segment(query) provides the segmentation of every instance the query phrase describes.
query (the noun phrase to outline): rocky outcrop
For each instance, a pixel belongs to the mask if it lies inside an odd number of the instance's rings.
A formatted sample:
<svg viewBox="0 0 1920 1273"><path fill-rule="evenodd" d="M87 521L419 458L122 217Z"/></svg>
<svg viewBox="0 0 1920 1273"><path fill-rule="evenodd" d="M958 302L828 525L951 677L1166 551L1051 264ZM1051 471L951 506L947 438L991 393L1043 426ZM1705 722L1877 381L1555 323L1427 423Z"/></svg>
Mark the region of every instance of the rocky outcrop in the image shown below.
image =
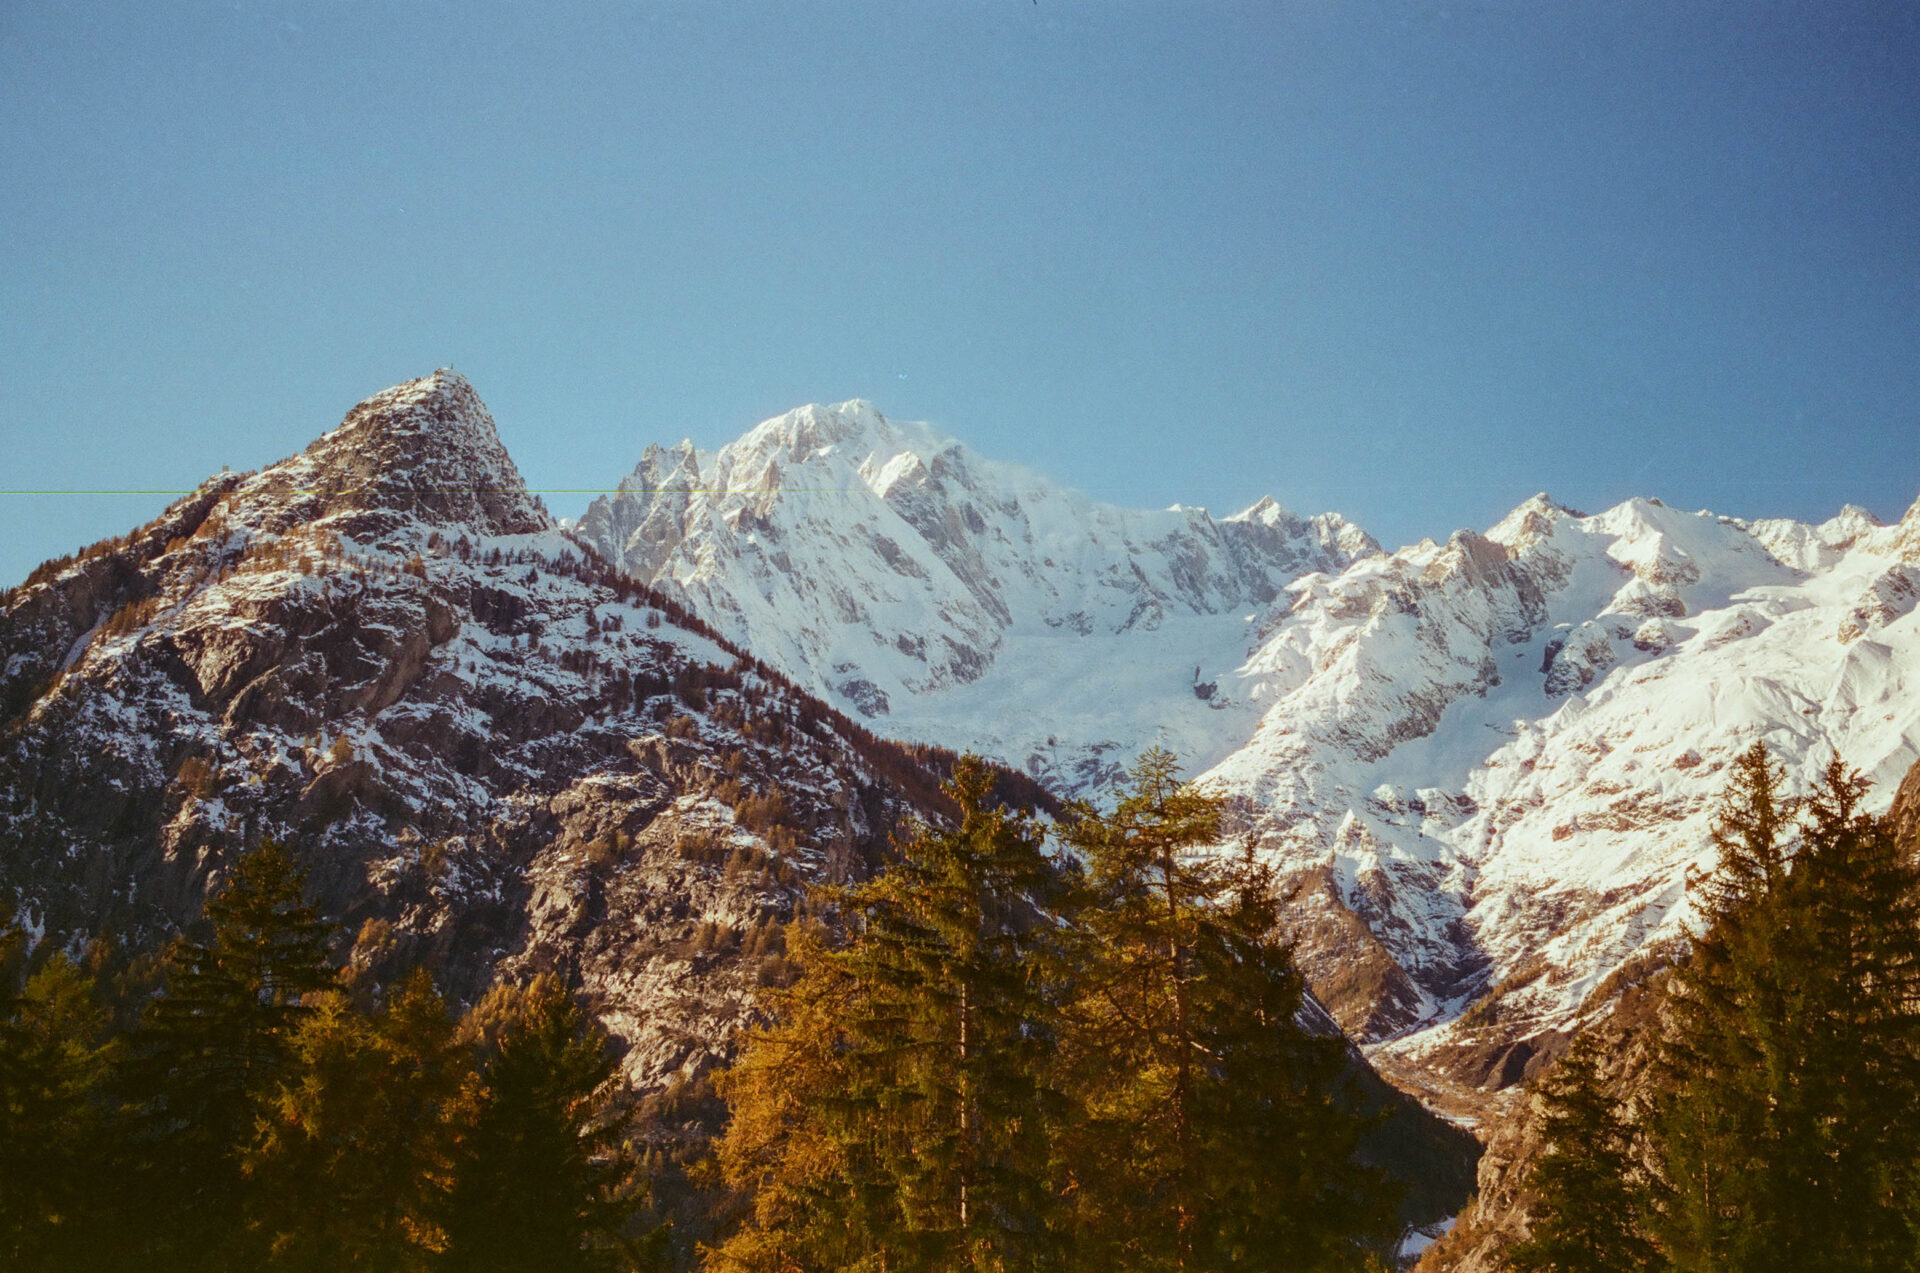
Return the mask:
<svg viewBox="0 0 1920 1273"><path fill-rule="evenodd" d="M255 475L222 475L142 529L35 573L1 608L0 885L9 918L61 946L102 934L139 949L190 922L237 852L266 835L286 839L307 862L318 901L347 932L379 935L364 959L373 969L423 961L455 995L471 996L495 978L553 968L595 996L637 1086L711 1066L779 959L778 929L810 881L866 870L903 819L935 811L936 767L865 734L558 532L528 494L471 385L447 370L372 397L301 454Z"/></svg>
<svg viewBox="0 0 1920 1273"><path fill-rule="evenodd" d="M1542 1132L1545 1106L1531 1085L1525 1091L1513 1090L1482 1127L1485 1149L1479 1161L1474 1200L1442 1239L1429 1248L1415 1267L1418 1273L1498 1273L1506 1267L1506 1252L1529 1235L1532 1198L1528 1182L1530 1171L1546 1148ZM1654 974L1651 981L1629 985L1593 1006L1594 1021L1586 1027L1600 1039L1600 1072L1612 1095L1630 1109L1642 1110L1654 1087L1654 1047L1658 1026L1660 976ZM1564 1051L1571 1036L1561 1036L1530 1073L1544 1074Z"/></svg>

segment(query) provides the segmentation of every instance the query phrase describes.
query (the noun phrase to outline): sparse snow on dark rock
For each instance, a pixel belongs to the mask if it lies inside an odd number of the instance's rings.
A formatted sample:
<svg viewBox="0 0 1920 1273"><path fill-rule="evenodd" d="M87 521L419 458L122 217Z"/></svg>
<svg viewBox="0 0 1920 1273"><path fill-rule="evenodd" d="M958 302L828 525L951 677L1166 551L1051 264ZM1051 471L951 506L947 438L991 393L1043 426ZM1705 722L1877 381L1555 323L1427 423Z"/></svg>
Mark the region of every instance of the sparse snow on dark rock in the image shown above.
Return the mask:
<svg viewBox="0 0 1920 1273"><path fill-rule="evenodd" d="M0 894L10 917L64 945L105 933L139 947L188 922L235 853L265 834L286 838L303 856L327 912L372 943L362 960L428 963L456 994L471 995L496 976L552 967L595 994L637 1084L712 1062L750 1008L760 974L805 883L874 862L900 819L929 809L936 776L723 644L683 625L664 603L559 533L526 489L479 398L460 376L444 371L373 396L302 453L255 475L223 475L129 536L41 570L0 605L0 837Z"/></svg>

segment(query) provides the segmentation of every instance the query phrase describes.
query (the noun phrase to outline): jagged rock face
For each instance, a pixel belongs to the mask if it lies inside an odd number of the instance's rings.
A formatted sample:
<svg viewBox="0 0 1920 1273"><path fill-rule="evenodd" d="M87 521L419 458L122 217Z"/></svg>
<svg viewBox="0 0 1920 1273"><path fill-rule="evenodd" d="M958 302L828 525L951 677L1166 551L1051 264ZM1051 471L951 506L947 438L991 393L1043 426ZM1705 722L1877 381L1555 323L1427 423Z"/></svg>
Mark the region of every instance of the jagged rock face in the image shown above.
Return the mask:
<svg viewBox="0 0 1920 1273"><path fill-rule="evenodd" d="M1710 865L1706 834L1732 756L1762 738L1802 784L1836 751L1875 779L1882 802L1920 749L1920 621L1900 606L1918 512L1887 528L1851 508L1824 526L1722 519L1636 500L1587 518L1540 498L1523 505L1485 537L1465 533L1299 581L1260 646L1222 690L1266 707L1250 742L1206 775L1249 806L1254 835L1301 887L1295 913L1310 979L1349 1030L1385 1046L1376 1061L1416 1060L1471 1085L1498 1089L1525 1072L1531 1037L1552 1038L1595 985L1632 957L1684 934L1686 872Z"/></svg>
<svg viewBox="0 0 1920 1273"><path fill-rule="evenodd" d="M551 519L527 491L518 470L500 443L492 417L466 379L448 368L427 377L399 385L357 404L339 427L313 443L306 451L256 478L253 489L284 494L277 505L278 517L306 521L354 510L399 528L414 525L449 525L489 535L533 534L551 529ZM285 492L304 496L318 503L284 499Z"/></svg>
<svg viewBox="0 0 1920 1273"><path fill-rule="evenodd" d="M892 735L985 751L1071 792L1099 790L1154 736L1208 759L1252 725L1246 707L1216 695L1213 681L1245 656L1249 619L1302 573L1340 569L1378 548L1362 531L1333 516L1298 518L1267 499L1224 521L1196 509L1126 511L1064 490L1021 468L984 459L923 425L892 422L858 402L806 407L765 423L717 453L651 447L615 497L596 500L577 528L588 541L811 689Z"/></svg>
<svg viewBox="0 0 1920 1273"><path fill-rule="evenodd" d="M361 962L427 963L456 995L472 996L498 974L555 968L596 996L637 1086L711 1062L746 1015L776 931L806 883L876 861L890 830L918 808L899 780L915 766L899 749L853 737L834 714L710 639L667 619L638 587L563 537L529 496L470 385L444 371L371 398L304 453L254 476L223 474L126 539L39 572L0 605L0 905L40 940L66 945L103 932L144 947L192 918L237 851L265 834L286 838L303 856L325 911L361 937Z"/></svg>
<svg viewBox="0 0 1920 1273"><path fill-rule="evenodd" d="M1443 1240L1424 1252L1415 1273L1503 1273L1512 1247L1530 1236L1534 1198L1528 1177L1546 1149L1544 1099L1531 1088L1510 1090L1490 1111L1480 1130L1486 1147L1478 1162L1474 1199ZM1633 985L1596 1010L1587 1028L1599 1039L1598 1065L1602 1082L1611 1096L1629 1110L1642 1110L1654 1091L1656 1049L1660 1008L1659 977L1650 983ZM1567 1038L1556 1039L1555 1058L1563 1051Z"/></svg>

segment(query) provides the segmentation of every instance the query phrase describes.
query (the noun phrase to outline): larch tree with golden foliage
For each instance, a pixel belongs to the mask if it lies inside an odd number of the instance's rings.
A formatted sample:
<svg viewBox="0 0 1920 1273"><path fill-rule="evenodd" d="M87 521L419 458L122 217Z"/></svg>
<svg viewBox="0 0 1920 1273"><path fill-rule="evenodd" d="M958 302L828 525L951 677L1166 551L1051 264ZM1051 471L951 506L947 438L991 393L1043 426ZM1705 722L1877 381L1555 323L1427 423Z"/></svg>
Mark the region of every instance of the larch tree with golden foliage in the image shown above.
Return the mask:
<svg viewBox="0 0 1920 1273"><path fill-rule="evenodd" d="M1066 840L1086 865L1060 1065L1076 1109L1056 1148L1079 1268L1139 1270L1253 1269L1292 1273L1360 1267L1394 1235L1390 1193L1382 1175L1355 1163L1363 1120L1339 1095L1345 1042L1308 1032L1298 1021L1304 990L1289 948L1275 933L1275 904L1268 874L1251 855L1221 848L1224 802L1178 780L1176 758L1157 749L1142 757L1128 790L1110 815L1082 808Z"/></svg>
<svg viewBox="0 0 1920 1273"><path fill-rule="evenodd" d="M991 805L991 773L975 758L959 763L948 791L960 808L959 824L949 832L920 827L899 848L899 862L871 881L835 894L846 934L837 943L819 929L797 931L789 943L798 980L774 999L774 1023L754 1033L720 1087L733 1112L717 1154L726 1183L751 1197L752 1213L741 1230L708 1256L710 1270L763 1271L1033 1269L1057 1264L1049 1177L1049 1128L1056 1105L1047 1080L1053 1008L1035 958L1056 932L1041 907L1056 878L1034 824Z"/></svg>

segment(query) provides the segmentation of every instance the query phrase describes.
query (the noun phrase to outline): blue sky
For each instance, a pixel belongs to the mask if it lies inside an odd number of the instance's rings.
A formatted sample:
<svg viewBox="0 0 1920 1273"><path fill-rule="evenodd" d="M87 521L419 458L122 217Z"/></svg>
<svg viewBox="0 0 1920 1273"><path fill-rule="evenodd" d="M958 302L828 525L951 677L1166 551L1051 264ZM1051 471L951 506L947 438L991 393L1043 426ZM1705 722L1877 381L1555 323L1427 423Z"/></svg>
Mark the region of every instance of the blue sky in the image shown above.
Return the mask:
<svg viewBox="0 0 1920 1273"><path fill-rule="evenodd" d="M1392 544L1490 522L1536 489L1589 509L1635 493L1746 516L1824 517L1849 500L1893 518L1920 492L1920 8L1900 3L1211 3L1206 0L944 0L523 3L10 3L0 22L0 488L187 488L223 465L250 469L297 450L370 392L447 363L471 376L534 487L611 486L653 440L717 444L793 404L858 396L1121 504L1240 507L1265 492L1303 511L1337 508ZM156 513L164 496L0 495L0 580Z"/></svg>

